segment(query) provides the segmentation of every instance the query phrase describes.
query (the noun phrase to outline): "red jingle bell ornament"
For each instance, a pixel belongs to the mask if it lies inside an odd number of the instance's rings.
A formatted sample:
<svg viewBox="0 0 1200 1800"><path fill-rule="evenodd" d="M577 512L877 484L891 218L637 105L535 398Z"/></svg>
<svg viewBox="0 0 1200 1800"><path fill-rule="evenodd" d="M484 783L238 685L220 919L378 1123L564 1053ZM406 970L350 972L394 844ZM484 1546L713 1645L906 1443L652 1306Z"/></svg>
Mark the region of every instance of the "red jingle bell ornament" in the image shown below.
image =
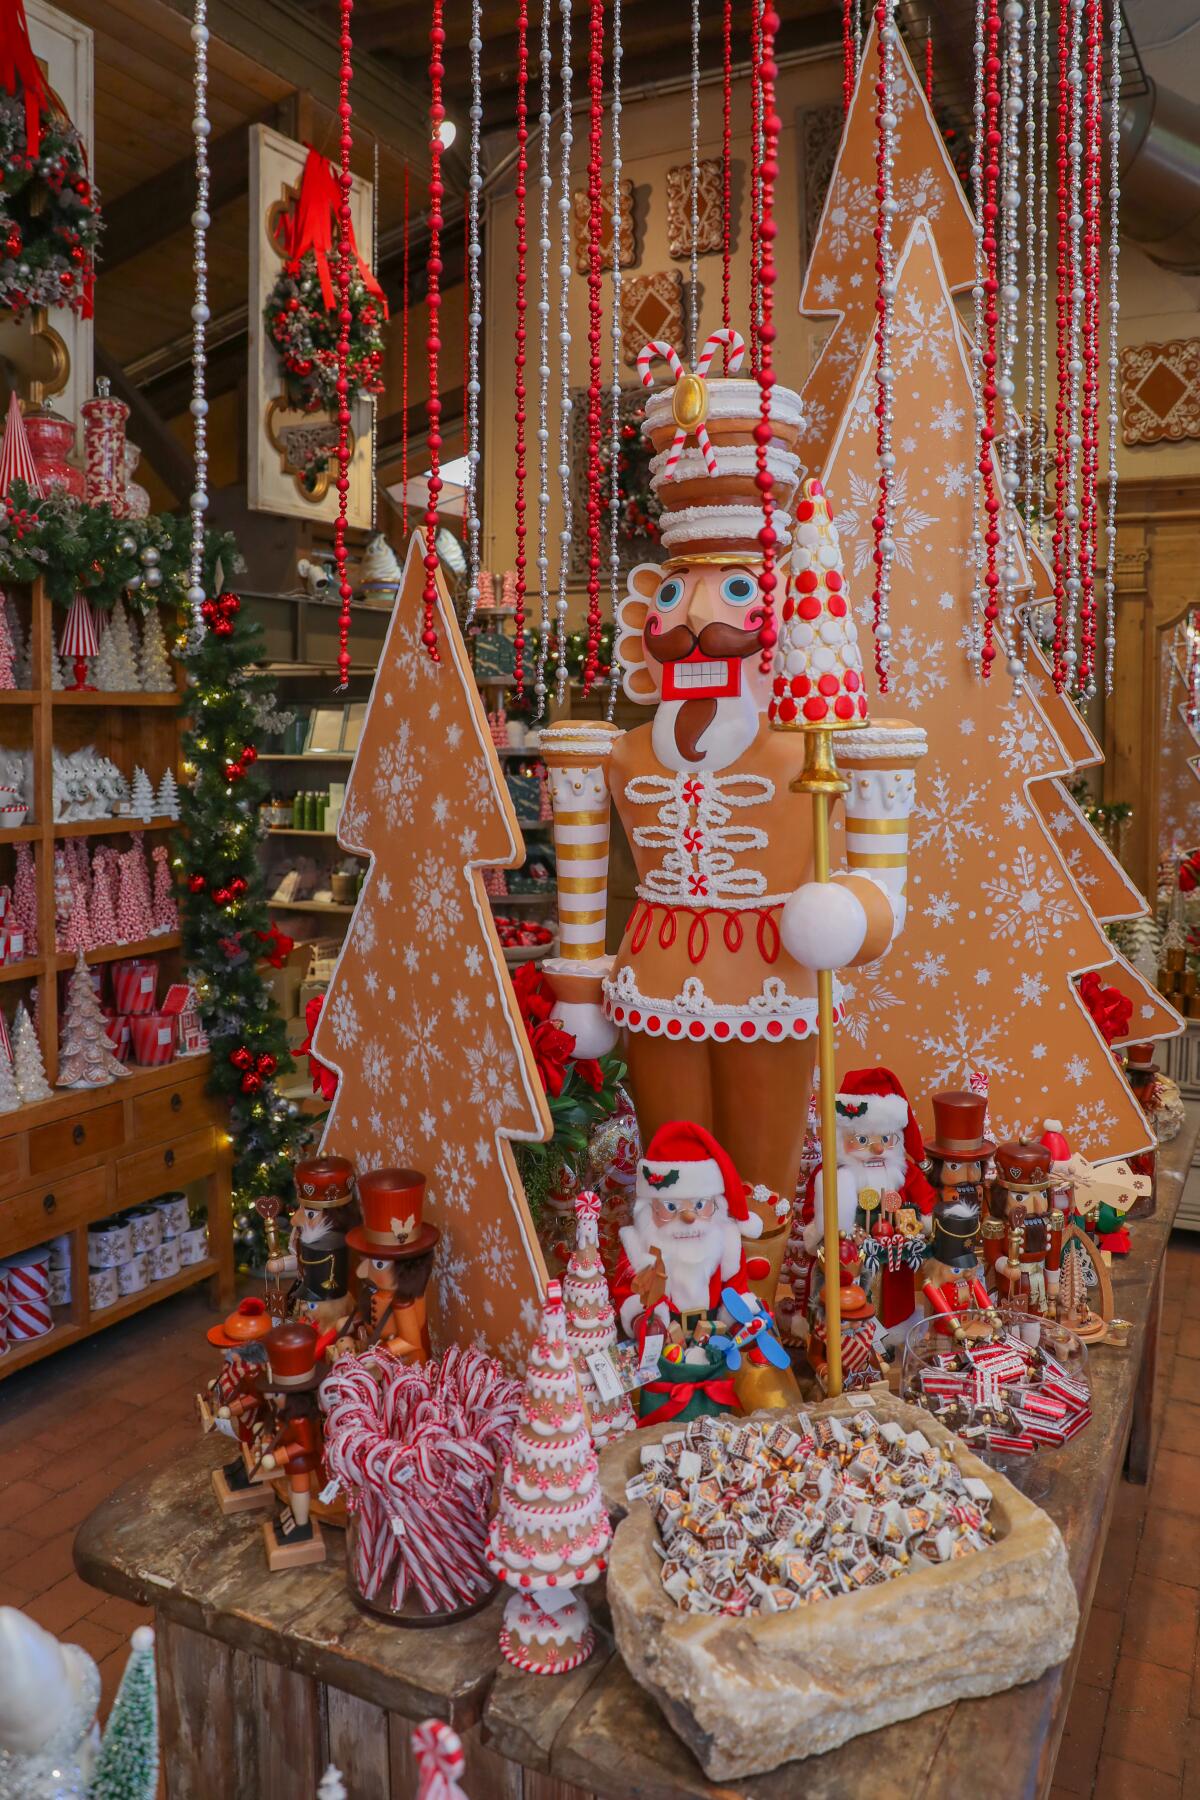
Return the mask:
<svg viewBox="0 0 1200 1800"><path fill-rule="evenodd" d="M191 893L198 895L205 891L206 883L206 879L203 875L196 873L188 877L188 886Z"/></svg>
<svg viewBox="0 0 1200 1800"><path fill-rule="evenodd" d="M230 1052L229 1059L232 1066L239 1071L250 1071L254 1065L253 1053L245 1046L240 1046Z"/></svg>
<svg viewBox="0 0 1200 1800"><path fill-rule="evenodd" d="M261 1076L254 1072L249 1072L243 1076L240 1085L244 1094L251 1095L258 1093L261 1089L263 1084Z"/></svg>

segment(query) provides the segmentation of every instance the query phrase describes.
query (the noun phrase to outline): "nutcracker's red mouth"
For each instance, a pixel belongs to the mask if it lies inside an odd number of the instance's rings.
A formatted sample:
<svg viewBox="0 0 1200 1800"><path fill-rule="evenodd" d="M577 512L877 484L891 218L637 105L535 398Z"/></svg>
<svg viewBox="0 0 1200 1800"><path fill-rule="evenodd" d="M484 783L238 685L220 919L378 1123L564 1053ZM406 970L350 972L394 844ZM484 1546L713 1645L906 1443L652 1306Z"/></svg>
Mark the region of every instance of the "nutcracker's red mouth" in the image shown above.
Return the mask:
<svg viewBox="0 0 1200 1800"><path fill-rule="evenodd" d="M685 660L665 663L663 669L663 698L682 700L734 697L741 692L742 662L708 659L698 652Z"/></svg>

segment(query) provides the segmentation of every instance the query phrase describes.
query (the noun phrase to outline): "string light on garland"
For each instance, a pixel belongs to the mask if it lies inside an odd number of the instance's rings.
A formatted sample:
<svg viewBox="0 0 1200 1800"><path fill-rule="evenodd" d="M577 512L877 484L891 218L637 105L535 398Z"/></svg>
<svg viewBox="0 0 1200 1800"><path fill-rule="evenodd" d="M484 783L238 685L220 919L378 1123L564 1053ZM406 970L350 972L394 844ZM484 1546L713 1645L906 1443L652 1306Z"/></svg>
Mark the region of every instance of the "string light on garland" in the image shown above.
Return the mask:
<svg viewBox="0 0 1200 1800"><path fill-rule="evenodd" d="M622 273L619 234L621 210L623 167L621 136L622 94L621 76L622 48L622 0L612 0L612 71L611 94L613 233L611 344L612 374L610 397L609 494L609 581L610 619L616 620L620 585L621 449L622 445L621 388L622 329L621 324ZM610 651L610 660L606 719L613 721L621 676L619 660ZM727 17L732 0L726 0Z"/></svg>
<svg viewBox="0 0 1200 1800"><path fill-rule="evenodd" d="M760 668L764 674L771 672L777 635L775 609L777 533L774 524L773 476L768 466L768 452L772 437L771 410L774 382L773 349L776 333L773 317L776 224L773 189L778 173L778 149L781 121L776 109L775 88L776 75L775 40L780 21L772 0L766 0L759 19L760 60L759 65L762 154L759 170L760 192L760 264L761 316L759 328L759 358L760 417L754 431L756 450L756 477L764 518L758 537L762 558L759 582L763 600L763 617L759 632Z"/></svg>
<svg viewBox="0 0 1200 1800"><path fill-rule="evenodd" d="M426 338L428 365L427 442L430 461L425 519L426 548L424 558L422 643L433 661L441 661L434 619L437 597L438 554L436 544L438 524L438 500L442 486L440 467L442 407L439 382L441 283L441 246L443 183L440 169L443 149L441 127L446 117L442 98L444 74L443 51L445 43L442 0L431 0L430 113L429 249L427 263L429 324Z"/></svg>
<svg viewBox="0 0 1200 1800"><path fill-rule="evenodd" d="M551 92L552 70L551 41L551 11L555 0L543 0L539 52L540 80L539 257L538 342L538 543L537 554L540 630L535 679L535 719L544 717L546 705L546 672L551 636L548 536L550 449L549 415L550 359L550 261L552 245L550 232L551 158Z"/></svg>
<svg viewBox="0 0 1200 1800"><path fill-rule="evenodd" d="M571 0L560 0L561 24L561 146L559 207L560 221L559 304L560 413L558 471L562 504L559 571L555 626L556 698L560 707L565 700L569 679L567 655L567 607L569 568L573 531L573 508L570 481L570 435L573 406L570 383L570 334L569 313L571 270L570 256L571 160L573 141L571 86L571 45L572 11Z"/></svg>
<svg viewBox="0 0 1200 1800"><path fill-rule="evenodd" d="M196 192L191 224L193 233L192 394L189 408L193 423L194 480L189 502L191 528L187 599L191 611L193 638L203 630L200 608L205 599L203 576L205 519L208 503L207 399L206 395L207 327L210 317L207 282L207 231L211 221L209 211L210 177L207 146L211 128L207 107L207 51L209 35L206 19L206 0L196 0L191 35L194 50L192 131L194 140Z"/></svg>
<svg viewBox="0 0 1200 1800"><path fill-rule="evenodd" d="M515 595L514 678L517 698L523 698L525 689L526 601L527 554L526 449L527 290L528 62L528 0L519 0L516 120L517 152L515 187L517 244L514 409L515 433Z"/></svg>
<svg viewBox="0 0 1200 1800"><path fill-rule="evenodd" d="M588 228L588 365L586 454L587 574L587 643L582 690L588 696L597 676L601 612L600 608L601 508L600 454L603 417L603 393L601 381L601 348L602 326L601 280L603 213L602 168L604 12L602 0L591 0L589 26L589 149L587 171L589 205ZM617 239L619 214L613 213L612 240L614 261L620 253Z"/></svg>
<svg viewBox="0 0 1200 1800"><path fill-rule="evenodd" d="M466 402L467 447L464 504L467 546L468 598L466 621L468 627L473 623L480 599L479 434L480 363L479 352L482 307L480 226L482 95L481 55L482 51L482 0L472 0L469 48L470 68L469 161L466 230L467 285Z"/></svg>
<svg viewBox="0 0 1200 1800"><path fill-rule="evenodd" d="M877 277L875 359L878 484L878 497L873 522L875 574L872 599L876 670L881 694L888 693L891 637L890 608L891 575L895 553L893 530L894 499L893 400L894 367L892 357L895 287L892 223L898 209L893 189L896 150L895 69L897 34L894 18L895 0L879 0L875 14L880 56L880 77L876 85L876 273Z"/></svg>
<svg viewBox="0 0 1200 1800"><path fill-rule="evenodd" d="M1107 484L1105 522L1106 556L1104 587L1105 630L1104 657L1104 694L1112 694L1116 643L1115 598L1118 482L1117 449L1119 425L1119 253L1121 53L1122 0L1113 0L1110 30L1110 74L1108 236Z"/></svg>
<svg viewBox="0 0 1200 1800"><path fill-rule="evenodd" d="M351 154L352 142L350 94L352 41L350 31L352 0L339 0L339 119L340 187L338 211L338 256L335 285L338 307L337 373L337 469L336 486L338 502L334 531L334 555L340 603L338 625L338 690L345 690L349 684L350 656L348 645L352 591L347 564L347 534L350 456L351 384L349 369L352 316L350 305L351 269Z"/></svg>

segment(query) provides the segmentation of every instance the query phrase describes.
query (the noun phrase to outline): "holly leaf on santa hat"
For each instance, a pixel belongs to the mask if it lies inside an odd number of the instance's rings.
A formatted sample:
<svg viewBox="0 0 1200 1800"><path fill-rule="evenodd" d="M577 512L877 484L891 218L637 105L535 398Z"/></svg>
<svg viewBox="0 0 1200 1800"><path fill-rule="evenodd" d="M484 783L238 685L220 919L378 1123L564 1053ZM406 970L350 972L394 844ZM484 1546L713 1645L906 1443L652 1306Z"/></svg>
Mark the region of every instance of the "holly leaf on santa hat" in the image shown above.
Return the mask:
<svg viewBox="0 0 1200 1800"><path fill-rule="evenodd" d="M642 1175L648 1186L657 1191L668 1189L676 1185L679 1179L679 1169L672 1169L662 1174L652 1173L648 1166L643 1164Z"/></svg>

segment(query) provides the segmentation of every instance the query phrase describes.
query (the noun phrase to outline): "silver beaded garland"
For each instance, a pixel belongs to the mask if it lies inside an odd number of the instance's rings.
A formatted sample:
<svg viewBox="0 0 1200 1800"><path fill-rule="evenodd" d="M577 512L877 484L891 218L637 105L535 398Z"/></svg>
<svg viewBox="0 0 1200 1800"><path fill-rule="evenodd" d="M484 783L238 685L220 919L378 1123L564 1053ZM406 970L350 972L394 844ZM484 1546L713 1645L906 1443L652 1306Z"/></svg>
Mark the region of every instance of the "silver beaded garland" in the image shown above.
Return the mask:
<svg viewBox="0 0 1200 1800"><path fill-rule="evenodd" d="M562 113L559 209L560 215L559 313L560 387L559 473L562 510L559 574L555 628L556 672L556 698L561 707L568 688L567 640L568 577L573 525L573 512L570 485L570 431L573 406L570 383L570 347L569 302L571 275L571 158L573 142L571 87L571 44L572 0L560 0L562 27Z"/></svg>
<svg viewBox="0 0 1200 1800"><path fill-rule="evenodd" d="M1017 495L1020 484L1019 462L1021 423L1016 402L1016 358L1019 330L1019 230L1022 199L1020 187L1020 120L1023 109L1022 0L1005 0L1001 91L1002 97L1000 192L1001 225L999 263L997 391L1000 404L1000 471L1001 493L999 564L1001 631L1007 648L1007 668L1017 694L1021 689L1024 670L1019 654L1017 603L1019 577Z"/></svg>
<svg viewBox="0 0 1200 1800"><path fill-rule="evenodd" d="M612 298L611 338L612 360L609 495L609 572L610 612L614 633L605 718L613 720L620 683L620 666L615 647L620 578L620 533L621 361L622 345L621 315L622 273L620 254L620 232L622 176L621 116L622 0L612 0L612 66L611 111L613 186L612 218L613 222Z"/></svg>
<svg viewBox="0 0 1200 1800"><path fill-rule="evenodd" d="M208 470L206 372L206 330L210 315L208 300L207 231L211 221L209 212L210 180L207 146L211 128L207 108L209 30L206 23L206 0L196 0L190 34L194 49L192 133L194 138L196 182L196 204L192 215L194 295L191 316L193 329L191 414L193 422L194 486L189 502L191 526L187 601L191 610L194 635L203 630L201 608L206 597L203 576L205 517L208 504Z"/></svg>
<svg viewBox="0 0 1200 1800"><path fill-rule="evenodd" d="M1037 107L1039 134L1037 161L1037 299L1035 307L1037 377L1037 406L1039 425L1034 451L1033 472L1034 500L1033 525L1036 544L1042 549L1046 540L1046 515L1045 508L1049 433L1048 386L1049 327L1048 323L1049 257L1048 211L1050 119L1049 88L1051 20L1048 0L1040 0L1041 21ZM1039 0L1030 0L1033 6L1039 6Z"/></svg>
<svg viewBox="0 0 1200 1800"><path fill-rule="evenodd" d="M480 452L479 445L479 351L482 310L480 220L482 95L481 66L482 38L482 0L472 0L469 47L471 99L469 117L469 155L467 215L468 308L466 410L467 460L465 494L468 589L467 626L474 622L480 596L480 524L478 498Z"/></svg>
<svg viewBox="0 0 1200 1800"><path fill-rule="evenodd" d="M546 698L546 672L551 633L549 586L548 521L550 499L549 480L549 392L551 369L549 358L551 237L550 232L552 85L551 13L554 0L543 0L540 40L540 72L541 96L539 120L540 140L539 204L538 395L538 465L537 552L540 634L534 686L536 720L544 717Z"/></svg>
<svg viewBox="0 0 1200 1800"><path fill-rule="evenodd" d="M1107 421L1107 486L1105 515L1106 559L1104 579L1105 635L1104 640L1104 694L1112 693L1116 642L1115 580L1116 569L1119 403L1119 290L1120 124L1121 72L1121 0L1113 0L1111 19L1110 69L1108 298Z"/></svg>
<svg viewBox="0 0 1200 1800"><path fill-rule="evenodd" d="M982 456L982 427L984 419L983 358L985 270L983 197L984 193L983 159L985 116L984 88L985 42L985 0L976 0L975 13L973 122L974 126L971 172L973 208L972 214L973 252L971 375L974 412L977 426L976 469L972 485L972 516L970 540L970 564L973 572L970 607L969 655L976 668L981 668L985 560L982 524L983 508L982 484L978 469Z"/></svg>
<svg viewBox="0 0 1200 1800"><path fill-rule="evenodd" d="M1078 659L1076 634L1082 585L1080 577L1080 503L1082 363L1082 330L1084 299L1082 244L1082 96L1083 74L1081 58L1083 0L1068 0L1072 17L1070 29L1068 155L1070 305L1068 311L1068 341L1069 371L1067 418L1067 477L1065 511L1066 635L1064 658L1067 686L1073 688Z"/></svg>

